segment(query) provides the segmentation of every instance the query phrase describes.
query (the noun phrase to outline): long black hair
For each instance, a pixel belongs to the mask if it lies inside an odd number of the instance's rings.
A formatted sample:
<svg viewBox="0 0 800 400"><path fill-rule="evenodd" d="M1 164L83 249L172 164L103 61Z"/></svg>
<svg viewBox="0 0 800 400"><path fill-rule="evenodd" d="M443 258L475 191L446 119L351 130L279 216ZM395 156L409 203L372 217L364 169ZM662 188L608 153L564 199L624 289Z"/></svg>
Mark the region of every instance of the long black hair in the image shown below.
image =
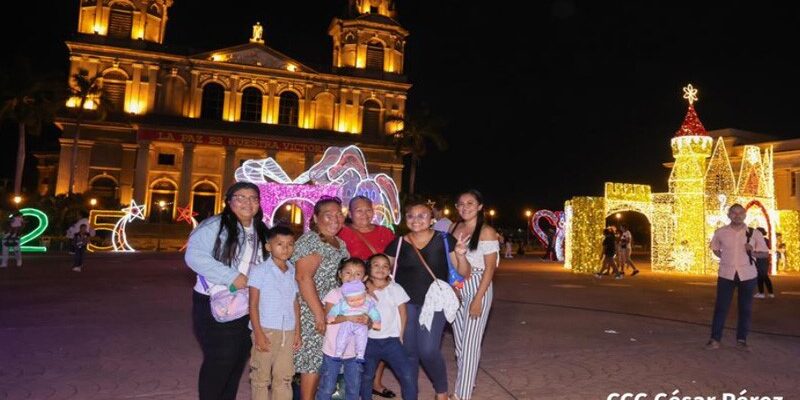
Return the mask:
<svg viewBox="0 0 800 400"><path fill-rule="evenodd" d="M477 249L480 239L480 235L484 222L485 217L484 214L484 210L478 210L476 224L472 235L471 236L468 248L473 251ZM484 202L482 194L476 189L469 189L459 194L457 198L457 202L463 195L470 195L474 197L478 203L479 206L483 206Z"/></svg>
<svg viewBox="0 0 800 400"><path fill-rule="evenodd" d="M215 259L229 266L239 252L239 226L241 223L230 207L230 203L234 194L241 189L249 189L255 191L260 198L260 190L255 184L248 182L237 182L229 187L225 195L225 205L220 217L220 226L214 246L213 253ZM263 210L259 207L258 211L253 218L253 222L259 247L253 250L262 249L262 254L266 242L267 230L266 224L263 221ZM223 245L219 237L224 229L228 235Z"/></svg>

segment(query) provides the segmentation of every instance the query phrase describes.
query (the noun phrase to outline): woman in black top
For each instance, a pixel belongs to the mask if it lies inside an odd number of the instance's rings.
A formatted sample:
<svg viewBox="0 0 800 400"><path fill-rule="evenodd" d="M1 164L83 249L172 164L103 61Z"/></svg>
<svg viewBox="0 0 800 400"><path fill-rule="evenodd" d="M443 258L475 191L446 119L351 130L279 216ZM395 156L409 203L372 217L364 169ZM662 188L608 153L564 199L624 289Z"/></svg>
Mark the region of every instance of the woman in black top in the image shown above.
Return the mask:
<svg viewBox="0 0 800 400"><path fill-rule="evenodd" d="M468 276L469 266L465 256L467 250L465 237L457 241L451 234L434 231L431 227L433 210L425 202L411 202L406 207L406 223L411 233L389 244L385 251L394 263L394 256L398 258L394 275L395 282L402 286L411 299L407 304L407 320L403 337L403 344L409 355L411 365L416 366L413 382L417 382L420 362L424 367L433 384L437 399L447 400L448 386L445 362L441 353L441 341L446 319L442 311L434 312L430 330L420 325L420 312L424 304L427 291L433 279L414 248L416 247L436 278L448 282L448 264L447 257L451 257L451 262L462 276ZM402 243L399 254L397 250L398 243ZM445 239L450 252L446 253Z"/></svg>

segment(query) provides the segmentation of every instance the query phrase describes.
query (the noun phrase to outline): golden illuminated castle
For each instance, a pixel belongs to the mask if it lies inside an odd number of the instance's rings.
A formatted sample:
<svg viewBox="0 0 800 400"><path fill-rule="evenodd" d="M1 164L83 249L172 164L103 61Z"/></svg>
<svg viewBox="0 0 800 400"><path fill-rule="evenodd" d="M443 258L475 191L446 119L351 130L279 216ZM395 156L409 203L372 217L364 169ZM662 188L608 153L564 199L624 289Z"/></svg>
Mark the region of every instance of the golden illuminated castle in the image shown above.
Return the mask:
<svg viewBox="0 0 800 400"><path fill-rule="evenodd" d="M177 206L188 206L204 216L221 210L220 194L234 181L234 171L244 160L273 157L290 176L297 176L318 161L327 147L357 144L366 154L370 171L386 173L396 181L401 182L403 162L394 155L393 134L403 125L396 121L405 115L407 93L411 86L403 74L405 46L409 32L398 23L393 0L351 0L346 14L331 21L328 31L333 40L331 66L322 68L312 67L270 47L260 22L253 26L251 38L233 47L198 53L178 50L162 45L172 0L81 0L77 35L66 43L70 53L70 76L84 69L101 80L104 100L112 111L101 121L87 112L82 124L77 159L72 161L76 100L69 100L72 111L58 120L64 131L57 168L50 168L52 176L40 176L40 192L68 193L71 166L78 164L73 191L127 205L132 200L149 206L164 201L173 217Z"/></svg>
<svg viewBox="0 0 800 400"><path fill-rule="evenodd" d="M717 228L728 223L727 208L734 203L742 204L747 210L747 224L765 228L772 243L776 243L776 234L780 232L786 248L788 270L800 270L800 263L794 260L800 253L800 213L796 210L777 211L773 145L743 145L738 156L739 170L738 179L734 174L728 150L722 137L714 141L700 122L693 105L697 98L697 90L690 85L684 89L684 98L688 100L689 106L684 122L671 141L672 152L675 159L669 179L669 193L651 193L650 186L607 182L604 197L575 197L565 203L566 227L566 268L579 272L593 272L597 270L601 252L602 234L607 216L624 211L636 211L646 216L651 226L651 263L653 270L707 274L716 273L718 262L709 249L710 239Z"/></svg>

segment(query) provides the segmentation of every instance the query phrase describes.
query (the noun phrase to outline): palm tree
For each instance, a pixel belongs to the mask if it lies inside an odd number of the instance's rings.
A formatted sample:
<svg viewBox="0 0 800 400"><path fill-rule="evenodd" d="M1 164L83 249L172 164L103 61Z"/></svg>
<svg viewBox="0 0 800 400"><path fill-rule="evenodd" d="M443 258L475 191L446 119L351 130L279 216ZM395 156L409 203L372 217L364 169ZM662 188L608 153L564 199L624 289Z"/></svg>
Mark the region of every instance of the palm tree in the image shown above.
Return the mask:
<svg viewBox="0 0 800 400"><path fill-rule="evenodd" d="M58 106L58 102L55 98L53 79L40 77L34 75L27 60L17 58L9 71L4 71L0 76L0 99L2 103L0 110L0 119L13 121L17 124L18 138L18 147L15 174L14 187L15 196L21 194L22 179L26 155L26 134L39 135L44 124L51 121Z"/></svg>
<svg viewBox="0 0 800 400"><path fill-rule="evenodd" d="M102 90L101 77L97 75L90 77L87 69L80 69L78 73L72 75L71 79L70 88L71 101L76 108L75 128L71 160L71 169L68 190L70 197L74 192L75 177L78 166L77 159L81 125L87 110L96 112L94 120L101 120L105 118L108 107L107 102L103 101L103 94Z"/></svg>
<svg viewBox="0 0 800 400"><path fill-rule="evenodd" d="M428 111L424 111L420 113L420 117L402 118L397 117L389 118L389 121L400 122L401 126L399 130L394 133L395 150L396 156L403 156L404 151L408 151L411 157L409 176L409 186L408 191L409 195L414 195L416 169L421 158L427 154L428 148L428 142L433 143L438 150L442 151L447 149L447 142L440 133L445 124L441 119L432 117Z"/></svg>

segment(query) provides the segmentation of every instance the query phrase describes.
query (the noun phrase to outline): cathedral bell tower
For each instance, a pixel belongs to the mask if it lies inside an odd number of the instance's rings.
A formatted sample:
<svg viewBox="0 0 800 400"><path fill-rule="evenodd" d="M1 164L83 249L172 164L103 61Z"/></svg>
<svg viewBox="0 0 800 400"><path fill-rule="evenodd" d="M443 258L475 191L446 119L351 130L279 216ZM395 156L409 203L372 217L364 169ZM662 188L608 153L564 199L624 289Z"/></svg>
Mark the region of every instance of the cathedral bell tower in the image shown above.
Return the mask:
<svg viewBox="0 0 800 400"><path fill-rule="evenodd" d="M142 40L162 44L166 26L168 10L173 5L173 0L80 0L78 31L81 33L108 36L113 38Z"/></svg>
<svg viewBox="0 0 800 400"><path fill-rule="evenodd" d="M397 14L393 0L350 0L345 17L335 18L330 24L329 33L333 39L333 67L345 69L352 68L398 74L403 74L403 66L405 45L409 32L396 21Z"/></svg>

